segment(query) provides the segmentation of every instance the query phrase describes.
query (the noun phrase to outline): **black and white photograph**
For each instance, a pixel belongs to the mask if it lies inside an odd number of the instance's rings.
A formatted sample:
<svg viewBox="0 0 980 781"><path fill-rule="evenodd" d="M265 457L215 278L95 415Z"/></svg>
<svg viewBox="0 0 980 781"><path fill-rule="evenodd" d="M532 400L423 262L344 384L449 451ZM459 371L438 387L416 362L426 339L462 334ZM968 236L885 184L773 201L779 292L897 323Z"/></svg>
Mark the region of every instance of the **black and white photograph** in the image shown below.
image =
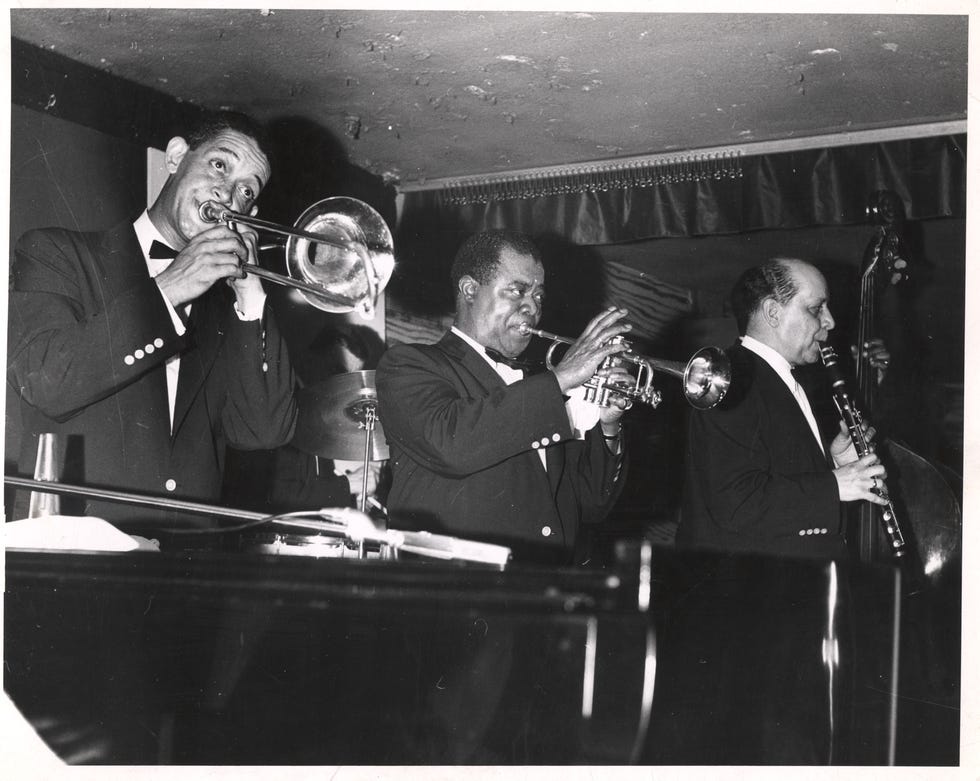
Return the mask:
<svg viewBox="0 0 980 781"><path fill-rule="evenodd" d="M3 757L13 779L48 779L82 766L120 773L372 778L526 777L707 776L830 768L837 778L906 766L939 778L975 777L978 729L969 543L972 368L969 203L978 197L967 159L971 3L901 3L874 6L615 4L187 6L14 4L5 9L4 46L7 266L4 470Z"/></svg>

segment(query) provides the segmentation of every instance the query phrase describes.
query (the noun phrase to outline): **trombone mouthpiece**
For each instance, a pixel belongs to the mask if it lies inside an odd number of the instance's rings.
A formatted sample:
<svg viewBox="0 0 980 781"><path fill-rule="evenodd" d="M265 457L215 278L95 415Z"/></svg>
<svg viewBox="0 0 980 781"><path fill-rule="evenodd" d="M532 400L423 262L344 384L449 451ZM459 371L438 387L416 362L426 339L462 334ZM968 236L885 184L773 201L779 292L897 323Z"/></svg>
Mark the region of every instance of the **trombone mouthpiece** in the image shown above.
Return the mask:
<svg viewBox="0 0 980 781"><path fill-rule="evenodd" d="M199 208L199 215L202 221L210 223L217 223L221 221L225 210L213 201L204 201Z"/></svg>

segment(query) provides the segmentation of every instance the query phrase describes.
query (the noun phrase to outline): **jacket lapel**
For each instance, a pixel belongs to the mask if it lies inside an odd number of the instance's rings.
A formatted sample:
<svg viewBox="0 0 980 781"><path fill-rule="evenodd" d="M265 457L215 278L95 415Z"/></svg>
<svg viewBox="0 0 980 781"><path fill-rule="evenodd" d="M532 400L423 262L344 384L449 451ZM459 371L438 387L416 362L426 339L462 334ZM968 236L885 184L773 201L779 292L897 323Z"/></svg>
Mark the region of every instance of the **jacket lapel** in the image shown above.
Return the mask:
<svg viewBox="0 0 980 781"><path fill-rule="evenodd" d="M443 336L438 345L447 355L468 371L479 384L482 390L488 391L494 388L507 386L504 381L482 356L477 354L473 348L450 331ZM558 486L565 464L565 455L563 447L549 447L545 449L547 466L547 474L552 494L557 494ZM538 451L529 450L528 454L532 455L535 461L539 463Z"/></svg>
<svg viewBox="0 0 980 781"><path fill-rule="evenodd" d="M478 354L474 348L450 331L443 336L438 345L448 356L461 365L475 378L484 390L488 390L505 385L504 381L483 357Z"/></svg>
<svg viewBox="0 0 980 781"><path fill-rule="evenodd" d="M760 357L746 350L753 358L756 364L755 368L756 378L772 387L772 393L768 397L774 399L778 399L779 409L777 417L790 422L795 431L788 431L786 436L807 442L809 451L814 462L825 463L828 458L818 444L802 410L793 394L772 367Z"/></svg>

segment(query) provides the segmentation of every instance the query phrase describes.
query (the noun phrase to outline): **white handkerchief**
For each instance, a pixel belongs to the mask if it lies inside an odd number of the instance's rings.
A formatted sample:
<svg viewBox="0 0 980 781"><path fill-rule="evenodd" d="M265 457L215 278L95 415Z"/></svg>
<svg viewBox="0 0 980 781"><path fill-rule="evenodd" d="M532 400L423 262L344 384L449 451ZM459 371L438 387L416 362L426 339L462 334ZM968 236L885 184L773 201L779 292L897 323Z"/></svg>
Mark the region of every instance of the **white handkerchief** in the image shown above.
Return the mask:
<svg viewBox="0 0 980 781"><path fill-rule="evenodd" d="M157 542L127 535L102 519L85 516L62 516L58 515L20 520L4 524L4 543L6 548L53 550L106 551L129 551L139 549L160 549Z"/></svg>

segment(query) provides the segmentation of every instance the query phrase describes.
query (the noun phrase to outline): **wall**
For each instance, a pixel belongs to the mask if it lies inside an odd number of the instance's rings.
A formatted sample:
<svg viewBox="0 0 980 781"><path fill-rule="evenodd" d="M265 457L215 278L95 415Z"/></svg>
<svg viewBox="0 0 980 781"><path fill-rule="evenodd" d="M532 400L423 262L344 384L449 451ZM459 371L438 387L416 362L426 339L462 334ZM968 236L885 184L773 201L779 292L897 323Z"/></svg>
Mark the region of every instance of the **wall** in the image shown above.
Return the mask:
<svg viewBox="0 0 980 781"><path fill-rule="evenodd" d="M22 232L35 227L56 226L77 230L101 229L134 216L143 207L145 183L145 148L68 121L13 104L11 108L11 149L10 250Z"/></svg>
<svg viewBox="0 0 980 781"><path fill-rule="evenodd" d="M145 148L71 122L13 104L11 108L10 193L10 244L8 257L12 257L16 241L27 230L40 227L56 226L77 230L101 229L136 216L144 206L145 190ZM16 459L20 441L20 419L15 391L7 384L6 389L4 459Z"/></svg>

